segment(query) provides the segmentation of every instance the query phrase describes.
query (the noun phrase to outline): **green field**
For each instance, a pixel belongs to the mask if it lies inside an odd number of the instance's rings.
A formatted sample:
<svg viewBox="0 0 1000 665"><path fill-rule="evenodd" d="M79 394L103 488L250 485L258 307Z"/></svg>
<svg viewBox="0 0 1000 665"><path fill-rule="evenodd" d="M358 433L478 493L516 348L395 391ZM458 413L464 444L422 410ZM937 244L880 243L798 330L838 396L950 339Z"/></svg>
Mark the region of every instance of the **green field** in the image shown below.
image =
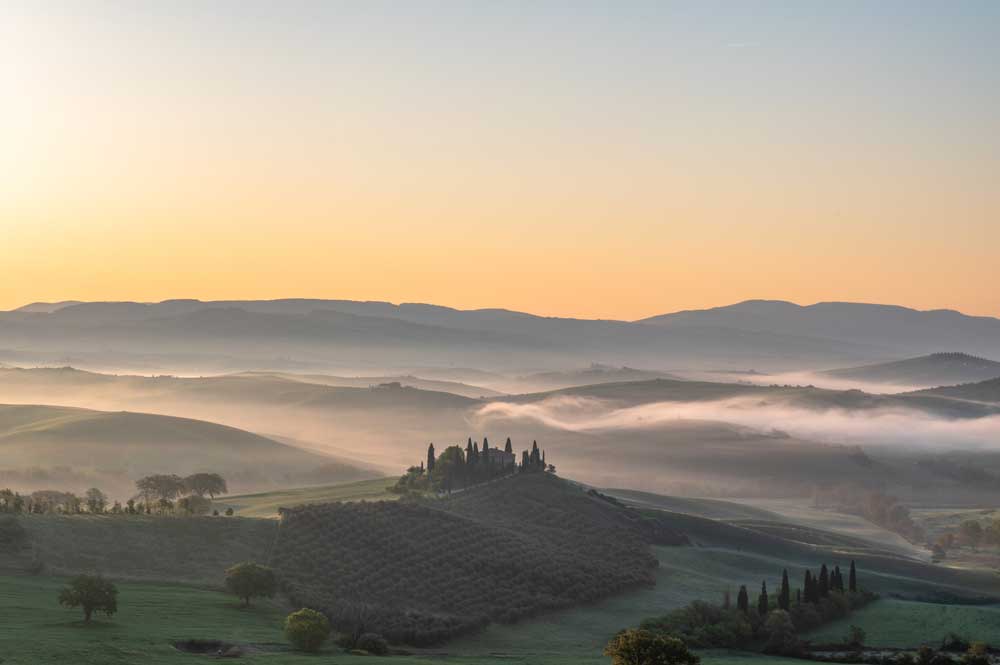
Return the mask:
<svg viewBox="0 0 1000 665"><path fill-rule="evenodd" d="M892 599L884 599L856 612L849 618L827 625L808 636L814 643L835 642L843 637L851 624L861 626L867 633L866 643L873 646L896 647L914 647L924 644L938 646L946 635L954 633L970 641L984 641L993 645L1000 644L1000 605L979 606L934 604Z"/></svg>
<svg viewBox="0 0 1000 665"><path fill-rule="evenodd" d="M389 492L388 488L396 484L397 478L391 477L324 486L300 488L226 497L215 502L214 507L223 513L227 508L232 508L238 517L277 518L279 508L308 504L317 504L346 501L367 501L396 500L399 495Z"/></svg>
<svg viewBox="0 0 1000 665"><path fill-rule="evenodd" d="M260 603L249 609L240 608L236 600L219 592L180 586L137 583L119 583L119 612L112 619L95 618L91 625L82 624L80 611L59 607L55 598L64 580L47 577L0 577L0 661L5 665L157 665L201 662L205 658L180 652L173 647L175 641L196 638L254 645L262 651L245 655L240 661L273 665L300 665L320 663L425 665L447 663L466 665L606 665L609 661L595 649L549 650L543 641L520 655L489 654L459 655L449 647L408 656L378 657L348 655L329 645L319 656L292 653L284 642L280 624L287 610L274 603ZM731 652L706 652L705 665L768 665L786 660Z"/></svg>

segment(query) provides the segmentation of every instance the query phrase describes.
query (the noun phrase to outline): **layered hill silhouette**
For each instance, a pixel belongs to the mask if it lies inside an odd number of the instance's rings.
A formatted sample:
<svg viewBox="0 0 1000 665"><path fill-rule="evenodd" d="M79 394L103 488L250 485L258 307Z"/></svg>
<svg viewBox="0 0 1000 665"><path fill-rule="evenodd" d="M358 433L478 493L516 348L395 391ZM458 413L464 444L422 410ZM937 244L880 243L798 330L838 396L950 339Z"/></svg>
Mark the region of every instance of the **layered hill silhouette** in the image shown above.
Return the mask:
<svg viewBox="0 0 1000 665"><path fill-rule="evenodd" d="M1000 357L1000 319L966 316L954 311L919 311L900 307L846 303L822 303L805 307L778 301L750 301L722 308L669 314L634 322L544 317L498 309L464 310L421 304L292 299L272 301L214 301L175 300L158 303L88 303L32 306L0 314L0 348L17 349L18 358L81 358L95 366L123 366L124 362L174 367L225 362L229 367L287 369L302 362L314 367L354 366L399 367L420 365L463 366L497 369L572 367L591 362L657 368L755 367L759 369L817 368L852 364L954 348L978 355Z"/></svg>
<svg viewBox="0 0 1000 665"><path fill-rule="evenodd" d="M963 353L935 353L929 355L892 362L826 371L827 375L839 378L875 383L933 387L977 382L1000 377L1000 362Z"/></svg>

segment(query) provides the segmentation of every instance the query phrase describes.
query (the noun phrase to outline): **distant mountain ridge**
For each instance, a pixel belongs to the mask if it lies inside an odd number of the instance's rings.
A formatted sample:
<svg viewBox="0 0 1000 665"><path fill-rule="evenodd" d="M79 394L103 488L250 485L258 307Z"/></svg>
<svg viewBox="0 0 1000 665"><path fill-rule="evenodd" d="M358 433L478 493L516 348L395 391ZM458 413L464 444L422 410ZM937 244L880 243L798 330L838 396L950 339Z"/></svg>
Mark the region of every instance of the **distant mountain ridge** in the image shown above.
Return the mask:
<svg viewBox="0 0 1000 665"><path fill-rule="evenodd" d="M597 362L608 365L642 367L665 371L676 368L754 367L772 370L856 365L951 348L981 356L1000 357L1000 319L968 316L949 310L920 311L902 307L851 303L822 303L806 306L780 301L748 301L725 307L667 314L636 322L547 317L501 309L461 310L429 304L307 299L228 301L167 300L160 303L106 302L69 304L50 311L0 312L0 347L40 353L159 354L163 356L197 353L241 359L236 364L250 370L275 357L334 364L352 362L398 366L415 365L469 366L509 371L522 368L559 369Z"/></svg>

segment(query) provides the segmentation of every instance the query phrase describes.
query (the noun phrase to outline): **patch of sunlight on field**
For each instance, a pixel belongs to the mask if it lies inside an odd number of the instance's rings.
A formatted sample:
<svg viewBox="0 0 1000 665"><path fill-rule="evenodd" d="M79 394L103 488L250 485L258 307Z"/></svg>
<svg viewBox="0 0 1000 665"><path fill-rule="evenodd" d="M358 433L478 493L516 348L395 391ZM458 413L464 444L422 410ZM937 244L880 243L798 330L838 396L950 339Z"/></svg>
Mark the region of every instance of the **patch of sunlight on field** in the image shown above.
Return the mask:
<svg viewBox="0 0 1000 665"><path fill-rule="evenodd" d="M232 508L237 516L265 518L277 518L279 509L306 504L316 504L343 501L367 501L396 500L399 496L387 490L395 484L397 479L393 477L359 481L325 486L299 488L225 497L214 502L213 507L223 513L228 508Z"/></svg>

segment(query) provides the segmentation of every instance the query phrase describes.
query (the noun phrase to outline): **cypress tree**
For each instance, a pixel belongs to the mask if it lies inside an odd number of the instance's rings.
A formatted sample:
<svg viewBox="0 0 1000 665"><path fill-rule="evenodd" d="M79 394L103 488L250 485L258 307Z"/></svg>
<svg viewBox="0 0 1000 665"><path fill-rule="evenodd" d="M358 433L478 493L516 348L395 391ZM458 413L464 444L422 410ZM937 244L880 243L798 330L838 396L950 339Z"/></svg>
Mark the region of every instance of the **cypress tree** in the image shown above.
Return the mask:
<svg viewBox="0 0 1000 665"><path fill-rule="evenodd" d="M849 588L850 592L857 592L857 581L855 563L852 559L849 574Z"/></svg>
<svg viewBox="0 0 1000 665"><path fill-rule="evenodd" d="M822 564L819 577L818 592L819 597L824 598L828 596L829 592L829 574L826 565Z"/></svg>
<svg viewBox="0 0 1000 665"><path fill-rule="evenodd" d="M466 463L469 467L473 464L473 444L470 436L467 443L466 452Z"/></svg>
<svg viewBox="0 0 1000 665"><path fill-rule="evenodd" d="M832 588L839 592L843 592L844 590L842 575L839 566L835 566L832 576Z"/></svg>
<svg viewBox="0 0 1000 665"><path fill-rule="evenodd" d="M741 611L745 614L749 612L749 604L748 593L745 585L741 585L737 597L737 609Z"/></svg>
<svg viewBox="0 0 1000 665"><path fill-rule="evenodd" d="M484 437L484 440L482 450L485 458L486 452L487 451L489 446L488 445L488 441L487 437Z"/></svg>
<svg viewBox="0 0 1000 665"><path fill-rule="evenodd" d="M769 603L766 585L766 581L762 581L761 591L758 600L758 613L762 616L766 615L768 611L768 607Z"/></svg>
<svg viewBox="0 0 1000 665"><path fill-rule="evenodd" d="M512 453L512 443L510 438L509 436L506 440L505 448L505 452L508 453Z"/></svg>
<svg viewBox="0 0 1000 665"><path fill-rule="evenodd" d="M434 470L435 462L436 462L434 445L435 444L431 443L428 448L427 457L427 464L426 466L428 475Z"/></svg>
<svg viewBox="0 0 1000 665"><path fill-rule="evenodd" d="M787 611L790 607L790 589L787 568L783 572L780 590L778 598L778 604L779 608Z"/></svg>
<svg viewBox="0 0 1000 665"><path fill-rule="evenodd" d="M803 591L804 598L806 602L811 603L815 602L814 595L813 581L811 571L807 569L805 572Z"/></svg>

